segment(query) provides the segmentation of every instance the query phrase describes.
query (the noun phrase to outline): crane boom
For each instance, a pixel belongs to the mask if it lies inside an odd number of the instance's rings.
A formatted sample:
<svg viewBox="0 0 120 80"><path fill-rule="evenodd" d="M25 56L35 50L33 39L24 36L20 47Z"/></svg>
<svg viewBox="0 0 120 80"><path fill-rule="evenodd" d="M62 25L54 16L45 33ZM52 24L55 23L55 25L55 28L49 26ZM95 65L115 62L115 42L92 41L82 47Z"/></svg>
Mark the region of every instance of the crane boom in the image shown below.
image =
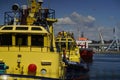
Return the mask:
<svg viewBox="0 0 120 80"><path fill-rule="evenodd" d="M101 44L104 44L104 42L101 31L99 29L99 35L101 40Z"/></svg>
<svg viewBox="0 0 120 80"><path fill-rule="evenodd" d="M102 34L100 29L98 29L99 34L101 42L101 46L100 47L103 52L104 50L104 42Z"/></svg>

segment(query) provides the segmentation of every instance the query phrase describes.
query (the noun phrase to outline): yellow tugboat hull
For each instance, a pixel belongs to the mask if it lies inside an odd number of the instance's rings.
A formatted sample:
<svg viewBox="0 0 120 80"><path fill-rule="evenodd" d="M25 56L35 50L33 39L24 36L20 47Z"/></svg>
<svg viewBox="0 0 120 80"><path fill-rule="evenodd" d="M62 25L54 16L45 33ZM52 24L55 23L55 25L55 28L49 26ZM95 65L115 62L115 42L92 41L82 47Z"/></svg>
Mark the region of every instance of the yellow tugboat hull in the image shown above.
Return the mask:
<svg viewBox="0 0 120 80"><path fill-rule="evenodd" d="M14 51L12 52L0 52L0 60L4 62L6 66L7 65L10 68L6 69L6 73L4 74L14 74L25 75L32 76L30 75L35 76L47 77L52 78L60 78L61 74L61 70L59 62L60 60L59 61L60 57L59 54L53 53L44 53L46 52L40 53L36 51L32 52L21 52L23 51L19 52L14 52ZM32 64L36 65L36 71L34 71L34 66L30 68L33 68L33 71L29 72L29 68L30 64Z"/></svg>

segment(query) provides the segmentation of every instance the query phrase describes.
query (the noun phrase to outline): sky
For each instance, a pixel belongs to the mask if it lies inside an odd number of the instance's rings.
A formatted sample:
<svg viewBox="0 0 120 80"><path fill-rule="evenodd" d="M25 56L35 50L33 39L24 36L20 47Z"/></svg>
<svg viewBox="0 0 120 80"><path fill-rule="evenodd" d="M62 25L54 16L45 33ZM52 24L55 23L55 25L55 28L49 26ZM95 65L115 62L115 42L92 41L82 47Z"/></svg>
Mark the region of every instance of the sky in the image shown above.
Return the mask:
<svg viewBox="0 0 120 80"><path fill-rule="evenodd" d="M42 0L44 1L43 6L43 8L51 8L55 10L56 12L56 17L58 20L58 22L54 24L54 30L56 35L59 31L69 31L73 32L76 39L80 36L83 31L84 35L84 36L91 40L100 40L99 33L100 31L102 35L104 40L109 40L114 39L113 29L116 25L116 35L120 38L119 34L120 32L120 0ZM27 4L27 0L0 0L0 14L1 18L0 20L0 24L3 24L4 20L3 21L4 16L5 15L3 15L5 11L9 11L14 3L19 3L17 4L22 5Z"/></svg>

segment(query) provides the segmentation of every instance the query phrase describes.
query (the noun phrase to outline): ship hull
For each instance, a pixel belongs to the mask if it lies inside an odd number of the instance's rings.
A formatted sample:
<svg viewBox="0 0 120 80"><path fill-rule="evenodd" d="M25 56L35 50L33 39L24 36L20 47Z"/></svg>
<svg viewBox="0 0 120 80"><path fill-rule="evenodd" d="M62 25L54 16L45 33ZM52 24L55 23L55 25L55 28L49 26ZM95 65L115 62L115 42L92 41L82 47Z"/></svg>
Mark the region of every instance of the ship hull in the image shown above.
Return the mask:
<svg viewBox="0 0 120 80"><path fill-rule="evenodd" d="M84 48L86 49L80 49L80 53L82 61L86 63L92 63L93 59L93 55L94 53L92 49L88 49Z"/></svg>

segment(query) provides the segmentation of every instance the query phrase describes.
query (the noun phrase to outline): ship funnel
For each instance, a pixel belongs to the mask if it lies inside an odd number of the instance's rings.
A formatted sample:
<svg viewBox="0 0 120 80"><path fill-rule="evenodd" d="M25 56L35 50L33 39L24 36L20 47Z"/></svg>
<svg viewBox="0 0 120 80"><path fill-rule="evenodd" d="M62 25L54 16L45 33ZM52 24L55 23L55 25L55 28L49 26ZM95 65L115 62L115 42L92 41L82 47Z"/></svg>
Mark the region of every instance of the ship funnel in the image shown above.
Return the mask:
<svg viewBox="0 0 120 80"><path fill-rule="evenodd" d="M19 5L15 3L16 4L12 5L12 10L15 11L19 10Z"/></svg>

